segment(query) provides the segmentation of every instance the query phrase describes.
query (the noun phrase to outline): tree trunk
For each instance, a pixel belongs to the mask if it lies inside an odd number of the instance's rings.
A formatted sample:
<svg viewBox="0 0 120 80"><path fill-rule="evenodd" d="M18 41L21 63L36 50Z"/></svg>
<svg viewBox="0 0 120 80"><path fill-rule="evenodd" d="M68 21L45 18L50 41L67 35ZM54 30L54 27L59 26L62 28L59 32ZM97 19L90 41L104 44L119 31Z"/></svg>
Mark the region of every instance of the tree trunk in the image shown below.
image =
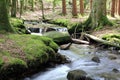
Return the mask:
<svg viewBox="0 0 120 80"><path fill-rule="evenodd" d="M85 23L84 24L86 28L90 28L95 29L99 27L99 26L108 25L106 24L111 25L112 25L111 21L110 23L107 17L106 16L106 0L93 0L93 4L92 2L93 6L92 4L92 9L89 17Z"/></svg>
<svg viewBox="0 0 120 80"><path fill-rule="evenodd" d="M44 12L44 7L43 0L40 0L42 11L42 19L45 19Z"/></svg>
<svg viewBox="0 0 120 80"><path fill-rule="evenodd" d="M80 14L83 15L84 13L84 1L82 0L80 0Z"/></svg>
<svg viewBox="0 0 120 80"><path fill-rule="evenodd" d="M0 0L0 30L3 31L4 30L8 32L13 32L13 30L11 26L10 25L8 17L6 4L5 0Z"/></svg>
<svg viewBox="0 0 120 80"><path fill-rule="evenodd" d="M62 14L65 15L67 14L66 9L66 0L62 0Z"/></svg>
<svg viewBox="0 0 120 80"><path fill-rule="evenodd" d="M119 13L118 12L118 0L115 0L115 14Z"/></svg>
<svg viewBox="0 0 120 80"><path fill-rule="evenodd" d="M30 0L32 1L31 5L32 3L32 11L34 11L34 0Z"/></svg>
<svg viewBox="0 0 120 80"><path fill-rule="evenodd" d="M111 16L114 17L115 17L115 0L112 0L112 4L111 11Z"/></svg>
<svg viewBox="0 0 120 80"><path fill-rule="evenodd" d="M24 1L25 0L20 0L20 18L23 13Z"/></svg>
<svg viewBox="0 0 120 80"><path fill-rule="evenodd" d="M90 8L92 11L92 0L90 0Z"/></svg>
<svg viewBox="0 0 120 80"><path fill-rule="evenodd" d="M120 0L119 0L119 4L118 11L119 17L120 15Z"/></svg>
<svg viewBox="0 0 120 80"><path fill-rule="evenodd" d="M11 17L16 17L16 11L17 7L16 4L17 0L12 0L12 4L11 11Z"/></svg>
<svg viewBox="0 0 120 80"><path fill-rule="evenodd" d="M72 0L72 14L75 18L77 15L77 9L76 0Z"/></svg>

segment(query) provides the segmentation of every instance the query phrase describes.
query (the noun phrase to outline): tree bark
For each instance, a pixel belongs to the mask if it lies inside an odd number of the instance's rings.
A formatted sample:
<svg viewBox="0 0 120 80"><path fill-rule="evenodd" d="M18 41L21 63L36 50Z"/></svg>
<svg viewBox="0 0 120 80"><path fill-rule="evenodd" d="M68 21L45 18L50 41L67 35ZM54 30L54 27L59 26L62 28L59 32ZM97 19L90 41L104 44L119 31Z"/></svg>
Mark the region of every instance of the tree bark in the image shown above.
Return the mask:
<svg viewBox="0 0 120 80"><path fill-rule="evenodd" d="M118 11L119 17L120 15L120 0L119 0L119 4Z"/></svg>
<svg viewBox="0 0 120 80"><path fill-rule="evenodd" d="M4 30L8 32L13 32L13 30L9 22L7 11L6 3L5 0L0 0L0 29L1 31Z"/></svg>
<svg viewBox="0 0 120 80"><path fill-rule="evenodd" d="M17 8L16 4L17 0L12 0L12 4L11 11L11 17L16 17L16 12Z"/></svg>
<svg viewBox="0 0 120 80"><path fill-rule="evenodd" d="M92 0L90 0L90 8L92 11Z"/></svg>
<svg viewBox="0 0 120 80"><path fill-rule="evenodd" d="M62 14L65 15L67 14L66 9L66 0L62 0Z"/></svg>
<svg viewBox="0 0 120 80"><path fill-rule="evenodd" d="M73 16L77 16L77 9L76 0L72 0L72 14Z"/></svg>
<svg viewBox="0 0 120 80"><path fill-rule="evenodd" d="M112 0L112 4L111 11L111 16L114 17L115 17L115 0Z"/></svg>
<svg viewBox="0 0 120 80"><path fill-rule="evenodd" d="M44 11L44 7L43 0L40 0L42 11L42 19L45 19Z"/></svg>
<svg viewBox="0 0 120 80"><path fill-rule="evenodd" d="M84 1L82 0L80 0L80 14L83 15L84 13Z"/></svg>
<svg viewBox="0 0 120 80"><path fill-rule="evenodd" d="M34 11L34 0L30 0L32 1L31 5L32 3L32 11Z"/></svg>
<svg viewBox="0 0 120 80"><path fill-rule="evenodd" d="M23 13L24 4L24 0L20 0L20 19Z"/></svg>
<svg viewBox="0 0 120 80"><path fill-rule="evenodd" d="M112 25L111 21L110 23L107 17L106 16L106 0L93 0L92 5L93 3L92 8L92 9L89 17L84 24L86 28L90 28L95 29L99 27L99 26L108 25Z"/></svg>

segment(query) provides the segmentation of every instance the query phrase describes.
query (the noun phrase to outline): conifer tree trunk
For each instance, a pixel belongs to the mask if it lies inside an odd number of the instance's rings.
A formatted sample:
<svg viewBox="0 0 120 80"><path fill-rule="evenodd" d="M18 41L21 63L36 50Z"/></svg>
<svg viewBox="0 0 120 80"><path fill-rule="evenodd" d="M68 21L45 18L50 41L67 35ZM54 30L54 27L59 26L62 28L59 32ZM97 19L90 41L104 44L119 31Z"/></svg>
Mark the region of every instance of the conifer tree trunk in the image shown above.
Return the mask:
<svg viewBox="0 0 120 80"><path fill-rule="evenodd" d="M76 0L72 0L72 14L73 16L77 16L77 9Z"/></svg>
<svg viewBox="0 0 120 80"><path fill-rule="evenodd" d="M23 13L24 4L24 0L20 0L20 19Z"/></svg>
<svg viewBox="0 0 120 80"><path fill-rule="evenodd" d="M90 9L92 9L92 0L90 0Z"/></svg>
<svg viewBox="0 0 120 80"><path fill-rule="evenodd" d="M32 3L32 11L34 11L34 0L30 0L32 1L31 5Z"/></svg>
<svg viewBox="0 0 120 80"><path fill-rule="evenodd" d="M62 0L62 14L65 15L67 14L66 9L66 0Z"/></svg>
<svg viewBox="0 0 120 80"><path fill-rule="evenodd" d="M80 0L80 14L83 15L84 13L84 0Z"/></svg>
<svg viewBox="0 0 120 80"><path fill-rule="evenodd" d="M16 4L17 0L12 0L12 4L11 11L11 17L16 17L16 11L17 7Z"/></svg>
<svg viewBox="0 0 120 80"><path fill-rule="evenodd" d="M45 19L44 11L44 7L43 0L39 0L41 5L42 13L42 19Z"/></svg>
<svg viewBox="0 0 120 80"><path fill-rule="evenodd" d="M106 16L106 0L93 0L93 4L92 2L93 6L92 4L92 9L89 17L84 24L84 26L85 26L89 29L90 28L94 29L100 26L107 25L112 25L111 21L110 23L107 17Z"/></svg>
<svg viewBox="0 0 120 80"><path fill-rule="evenodd" d="M10 23L9 22L7 11L6 2L5 0L0 0L0 30L4 30L8 32L13 32L13 28L12 30Z"/></svg>
<svg viewBox="0 0 120 80"><path fill-rule="evenodd" d="M119 2L118 11L119 17L120 15L120 0L117 2Z"/></svg>
<svg viewBox="0 0 120 80"><path fill-rule="evenodd" d="M115 0L115 14L119 13L118 12L118 0Z"/></svg>
<svg viewBox="0 0 120 80"><path fill-rule="evenodd" d="M111 11L111 16L114 17L115 17L115 0L112 0L112 4Z"/></svg>

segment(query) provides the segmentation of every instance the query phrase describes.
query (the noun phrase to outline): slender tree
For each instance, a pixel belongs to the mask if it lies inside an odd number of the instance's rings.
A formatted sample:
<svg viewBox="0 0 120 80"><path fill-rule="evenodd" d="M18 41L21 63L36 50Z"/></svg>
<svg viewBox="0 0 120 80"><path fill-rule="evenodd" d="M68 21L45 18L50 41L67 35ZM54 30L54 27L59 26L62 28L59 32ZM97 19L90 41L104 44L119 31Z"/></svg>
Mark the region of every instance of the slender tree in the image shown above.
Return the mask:
<svg viewBox="0 0 120 80"><path fill-rule="evenodd" d="M39 0L41 5L42 13L42 19L45 19L44 11L44 7L43 0Z"/></svg>
<svg viewBox="0 0 120 80"><path fill-rule="evenodd" d="M34 11L34 0L31 0L32 7L32 11Z"/></svg>
<svg viewBox="0 0 120 80"><path fill-rule="evenodd" d="M11 11L11 17L16 17L16 11L17 13L16 9L17 11L17 7L16 4L17 0L12 0L12 4Z"/></svg>
<svg viewBox="0 0 120 80"><path fill-rule="evenodd" d="M20 18L23 13L24 4L24 0L20 0Z"/></svg>
<svg viewBox="0 0 120 80"><path fill-rule="evenodd" d="M72 14L73 16L77 16L77 9L76 0L72 0Z"/></svg>
<svg viewBox="0 0 120 80"><path fill-rule="evenodd" d="M65 15L67 14L66 9L66 0L62 0L62 14Z"/></svg>
<svg viewBox="0 0 120 80"><path fill-rule="evenodd" d="M93 0L93 4L92 2L93 6L92 4L92 9L89 17L84 24L84 26L86 26L88 28L93 28L94 29L100 26L106 25L109 24L107 25L112 25L111 21L110 23L107 17L106 16L106 0Z"/></svg>
<svg viewBox="0 0 120 80"><path fill-rule="evenodd" d="M84 13L84 0L80 0L80 14L83 15Z"/></svg>
<svg viewBox="0 0 120 80"><path fill-rule="evenodd" d="M92 9L92 0L90 0L90 9Z"/></svg>
<svg viewBox="0 0 120 80"><path fill-rule="evenodd" d="M120 15L120 0L119 1L118 11L119 17Z"/></svg>
<svg viewBox="0 0 120 80"><path fill-rule="evenodd" d="M5 0L0 0L0 30L4 30L8 32L13 32L13 30L9 22L7 11L6 2Z"/></svg>
<svg viewBox="0 0 120 80"><path fill-rule="evenodd" d="M112 0L112 4L111 11L111 16L114 17L115 17L115 0Z"/></svg>

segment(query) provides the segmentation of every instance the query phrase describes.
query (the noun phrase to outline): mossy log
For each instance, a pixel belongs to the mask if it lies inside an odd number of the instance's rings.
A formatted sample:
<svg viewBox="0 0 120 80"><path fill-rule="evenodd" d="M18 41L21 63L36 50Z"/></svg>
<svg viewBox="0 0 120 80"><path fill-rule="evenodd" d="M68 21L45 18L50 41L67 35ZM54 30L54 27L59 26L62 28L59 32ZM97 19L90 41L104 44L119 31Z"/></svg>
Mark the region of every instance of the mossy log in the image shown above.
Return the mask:
<svg viewBox="0 0 120 80"><path fill-rule="evenodd" d="M101 39L89 34L84 33L84 37L86 37L98 43L100 43L104 45L110 46L111 47L115 47L120 49L120 46L114 43Z"/></svg>

